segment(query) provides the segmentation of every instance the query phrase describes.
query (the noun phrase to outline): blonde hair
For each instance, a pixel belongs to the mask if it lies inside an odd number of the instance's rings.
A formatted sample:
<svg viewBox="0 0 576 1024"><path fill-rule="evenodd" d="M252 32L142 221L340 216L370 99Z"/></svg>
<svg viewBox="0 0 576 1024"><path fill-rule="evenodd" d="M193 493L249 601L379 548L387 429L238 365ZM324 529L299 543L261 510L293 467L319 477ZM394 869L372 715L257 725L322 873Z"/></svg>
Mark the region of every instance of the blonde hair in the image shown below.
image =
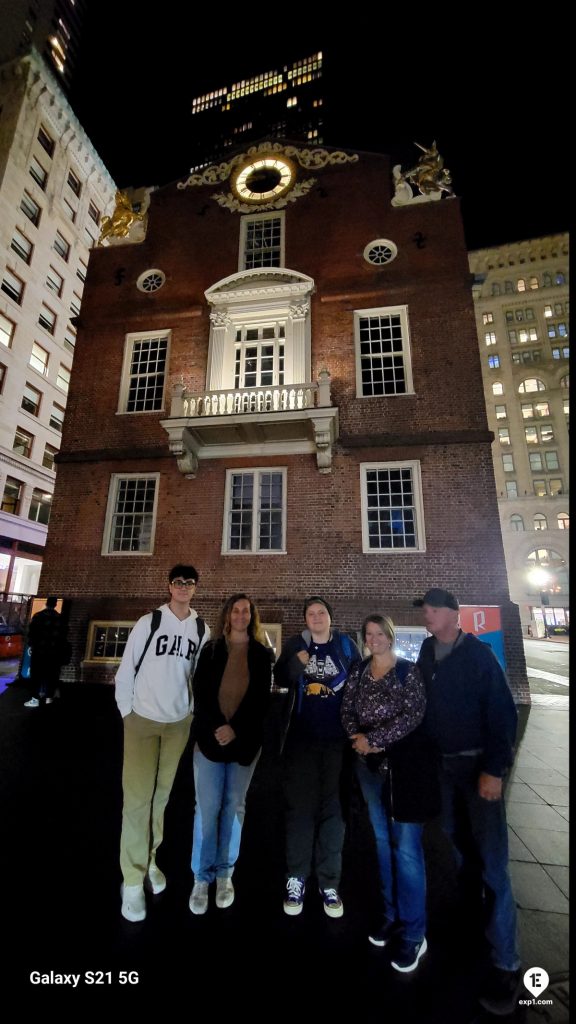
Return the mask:
<svg viewBox="0 0 576 1024"><path fill-rule="evenodd" d="M382 630L390 641L392 647L394 646L396 637L394 623L390 617L378 614L374 614L366 617L362 625L361 633L364 644L366 641L366 628L369 623L375 624L381 627Z"/></svg>

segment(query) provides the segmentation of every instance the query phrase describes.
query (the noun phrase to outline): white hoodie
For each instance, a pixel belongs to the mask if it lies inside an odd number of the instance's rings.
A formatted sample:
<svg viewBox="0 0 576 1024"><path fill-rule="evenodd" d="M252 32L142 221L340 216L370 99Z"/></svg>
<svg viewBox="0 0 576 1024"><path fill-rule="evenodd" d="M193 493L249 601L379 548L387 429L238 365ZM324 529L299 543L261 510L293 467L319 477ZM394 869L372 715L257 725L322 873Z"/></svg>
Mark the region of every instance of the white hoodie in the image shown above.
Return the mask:
<svg viewBox="0 0 576 1024"><path fill-rule="evenodd" d="M116 702L123 718L133 711L145 718L164 723L181 721L192 711L191 677L199 654L199 643L196 612L192 610L186 619L180 620L171 610L167 603L160 607L162 615L160 624L152 639L137 675L136 668L151 631L152 611L139 619L130 633L119 669L116 675ZM211 633L207 625L200 647L204 646Z"/></svg>

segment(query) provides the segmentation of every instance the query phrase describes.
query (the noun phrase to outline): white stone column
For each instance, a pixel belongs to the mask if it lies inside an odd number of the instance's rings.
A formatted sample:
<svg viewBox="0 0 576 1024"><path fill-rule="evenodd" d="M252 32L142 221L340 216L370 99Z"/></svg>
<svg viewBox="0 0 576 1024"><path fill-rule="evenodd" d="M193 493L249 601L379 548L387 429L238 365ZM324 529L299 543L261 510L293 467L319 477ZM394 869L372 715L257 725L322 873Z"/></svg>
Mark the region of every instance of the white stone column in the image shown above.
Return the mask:
<svg viewBox="0 0 576 1024"><path fill-rule="evenodd" d="M211 327L209 353L209 363L210 369L207 381L207 391L220 390L230 385L230 360L231 362L229 339L233 324L227 310L223 309L210 312Z"/></svg>
<svg viewBox="0 0 576 1024"><path fill-rule="evenodd" d="M309 303L306 301L290 305L290 314L292 341L291 347L292 375L291 383L295 384L309 382L311 371L311 366L309 336Z"/></svg>

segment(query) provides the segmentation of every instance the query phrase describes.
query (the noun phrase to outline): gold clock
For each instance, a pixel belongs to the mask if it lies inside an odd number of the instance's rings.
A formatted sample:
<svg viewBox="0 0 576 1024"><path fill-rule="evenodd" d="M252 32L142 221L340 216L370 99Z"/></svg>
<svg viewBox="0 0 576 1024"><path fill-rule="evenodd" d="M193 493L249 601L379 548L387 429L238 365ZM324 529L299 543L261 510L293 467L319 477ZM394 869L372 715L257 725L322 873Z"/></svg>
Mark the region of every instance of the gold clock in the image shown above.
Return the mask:
<svg viewBox="0 0 576 1024"><path fill-rule="evenodd" d="M231 183L232 189L236 196L244 202L256 204L263 203L268 203L284 195L293 186L296 175L295 165L283 156L266 156L251 160L234 173Z"/></svg>

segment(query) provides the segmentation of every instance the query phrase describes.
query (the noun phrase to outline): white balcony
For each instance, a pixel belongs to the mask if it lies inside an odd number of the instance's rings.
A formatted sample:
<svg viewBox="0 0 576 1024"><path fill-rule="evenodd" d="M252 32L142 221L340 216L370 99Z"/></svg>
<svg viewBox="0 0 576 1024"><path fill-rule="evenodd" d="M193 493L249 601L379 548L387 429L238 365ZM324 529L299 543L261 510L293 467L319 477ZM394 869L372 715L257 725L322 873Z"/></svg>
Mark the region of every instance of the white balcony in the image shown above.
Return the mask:
<svg viewBox="0 0 576 1024"><path fill-rule="evenodd" d="M178 384L173 390L170 418L160 422L168 434L171 453L176 455L180 470L188 477L195 477L200 460L236 457L315 453L319 472L331 472L332 445L338 435L338 409L331 405L329 372L322 370L318 381L291 385L210 391L191 393Z"/></svg>

